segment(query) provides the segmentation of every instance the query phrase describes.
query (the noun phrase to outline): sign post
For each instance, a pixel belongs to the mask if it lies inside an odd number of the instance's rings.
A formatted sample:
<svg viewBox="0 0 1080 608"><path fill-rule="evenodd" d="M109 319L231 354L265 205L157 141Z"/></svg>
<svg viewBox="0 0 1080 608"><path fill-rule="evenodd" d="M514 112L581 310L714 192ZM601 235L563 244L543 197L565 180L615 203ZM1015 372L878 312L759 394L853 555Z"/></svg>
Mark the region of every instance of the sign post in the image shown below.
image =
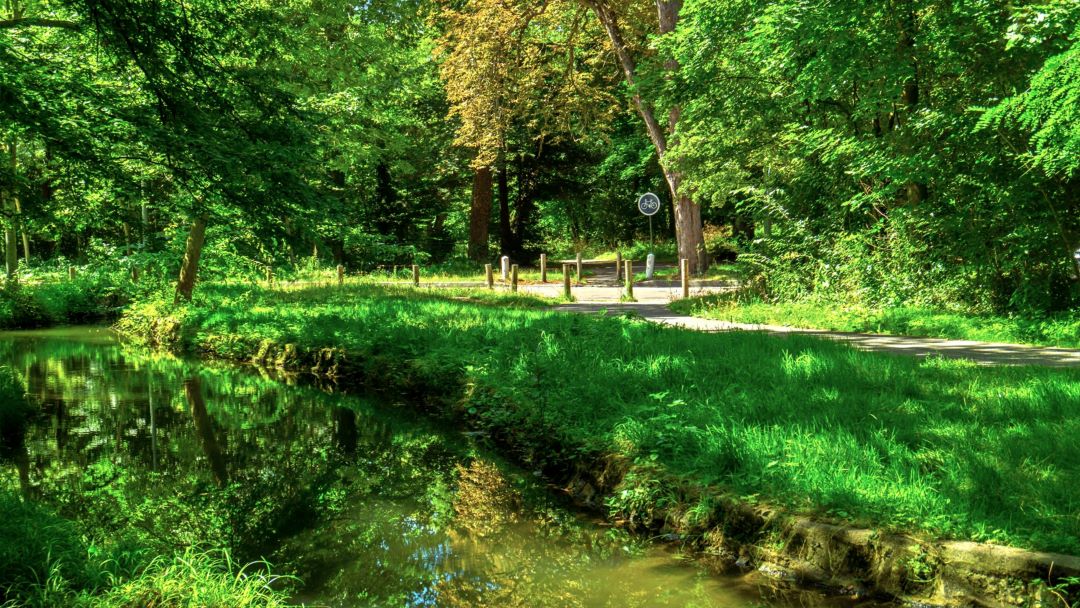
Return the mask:
<svg viewBox="0 0 1080 608"><path fill-rule="evenodd" d="M638 203L638 207L640 212L649 218L650 238L650 252L653 248L653 239L652 216L659 211L661 204L659 197L652 193L646 193L639 198Z"/></svg>
<svg viewBox="0 0 1080 608"><path fill-rule="evenodd" d="M655 194L650 192L643 195L638 199L638 208L641 213L649 218L650 248L647 260L654 260L653 249L654 249L652 216L660 210L661 204L659 197ZM652 264L647 261L646 275L647 280L652 278Z"/></svg>

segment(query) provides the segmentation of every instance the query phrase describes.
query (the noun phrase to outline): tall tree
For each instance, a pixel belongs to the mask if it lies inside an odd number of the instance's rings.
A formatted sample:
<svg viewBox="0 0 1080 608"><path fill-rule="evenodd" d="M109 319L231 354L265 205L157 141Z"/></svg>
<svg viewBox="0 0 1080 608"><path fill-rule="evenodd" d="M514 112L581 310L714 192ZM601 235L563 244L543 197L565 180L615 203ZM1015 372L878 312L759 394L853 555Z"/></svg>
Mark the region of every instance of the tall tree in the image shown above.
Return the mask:
<svg viewBox="0 0 1080 608"><path fill-rule="evenodd" d="M670 139L675 136L681 113L679 105L670 105L664 124L658 118L658 98L647 99L640 81L639 64L624 33L623 21L632 11L624 9L620 15L618 3L608 0L581 0L595 15L609 36L612 48L622 71L634 106L644 122L649 137L661 161L674 206L679 257L689 260L693 271L704 271L708 265L708 257L705 248L700 204L694 201L684 183L683 173L668 156ZM664 36L675 32L684 0L655 0L659 35ZM669 72L676 72L679 66L676 60L670 59L664 62L664 68Z"/></svg>

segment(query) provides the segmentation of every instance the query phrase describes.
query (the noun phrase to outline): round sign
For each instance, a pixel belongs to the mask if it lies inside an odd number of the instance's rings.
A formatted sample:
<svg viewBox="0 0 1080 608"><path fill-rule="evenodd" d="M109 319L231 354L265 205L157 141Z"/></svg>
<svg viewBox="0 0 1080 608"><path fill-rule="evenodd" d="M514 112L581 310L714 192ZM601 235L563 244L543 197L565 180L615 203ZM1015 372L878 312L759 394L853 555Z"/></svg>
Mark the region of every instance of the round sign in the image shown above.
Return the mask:
<svg viewBox="0 0 1080 608"><path fill-rule="evenodd" d="M661 202L658 196L652 193L646 193L639 198L638 205L640 212L647 216L651 216L656 214L660 210Z"/></svg>

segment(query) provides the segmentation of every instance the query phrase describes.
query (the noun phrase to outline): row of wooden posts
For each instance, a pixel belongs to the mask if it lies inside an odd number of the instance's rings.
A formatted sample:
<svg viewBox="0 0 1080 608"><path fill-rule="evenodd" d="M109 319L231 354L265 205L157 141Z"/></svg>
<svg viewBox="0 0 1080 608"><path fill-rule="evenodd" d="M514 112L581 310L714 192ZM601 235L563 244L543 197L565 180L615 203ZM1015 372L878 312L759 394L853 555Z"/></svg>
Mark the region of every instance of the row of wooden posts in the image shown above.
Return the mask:
<svg viewBox="0 0 1080 608"><path fill-rule="evenodd" d="M623 260L621 253L617 252L615 265L616 271L616 280L624 279L625 290L624 295L628 298L633 298L633 260ZM682 298L688 298L690 290L689 275L689 259L680 259L680 275ZM562 263L563 294L566 299L571 299L571 263ZM508 272L511 290L516 293L518 289L518 264L511 264ZM485 264L485 279L488 289L494 289L494 279L493 264ZM547 254L541 254L540 259L541 283L547 283ZM583 263L582 255L578 253L575 261L576 271L576 282L581 284ZM420 266L413 264L412 268L412 282L415 287L420 287ZM344 284L344 265L337 265L337 275L339 287Z"/></svg>
<svg viewBox="0 0 1080 608"><path fill-rule="evenodd" d="M625 279L625 296L633 299L633 273L632 260L622 260L621 253L616 252L616 280ZM680 273L682 297L689 298L689 259L681 259L680 264ZM562 263L563 294L566 299L571 299L571 263ZM509 270L509 279L512 292L518 292L518 264L511 264ZM547 283L547 254L541 254L540 261L541 283ZM493 264L485 264L486 285L490 289L494 288ZM420 287L420 266L415 264L411 266L413 286ZM581 284L583 260L580 252L576 259L576 282ZM344 266L339 264L336 268L338 287L344 286L345 270ZM69 266L68 273L69 280L74 281L76 277L76 270L74 266ZM273 281L272 271L268 268L265 273L268 284ZM138 269L133 267L132 272L132 281L138 281Z"/></svg>

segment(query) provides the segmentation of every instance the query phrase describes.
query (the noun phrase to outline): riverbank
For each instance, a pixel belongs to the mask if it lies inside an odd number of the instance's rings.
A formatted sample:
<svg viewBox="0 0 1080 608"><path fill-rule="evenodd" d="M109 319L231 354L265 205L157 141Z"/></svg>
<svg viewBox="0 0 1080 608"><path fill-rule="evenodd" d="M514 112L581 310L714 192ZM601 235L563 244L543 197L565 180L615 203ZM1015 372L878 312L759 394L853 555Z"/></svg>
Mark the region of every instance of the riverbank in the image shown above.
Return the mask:
<svg viewBox="0 0 1080 608"><path fill-rule="evenodd" d="M350 395L270 369L187 360L120 343L112 332L98 328L0 333L0 357L7 356L35 407L27 425L4 445L15 448L0 495L0 540L0 588L5 606L76 607L274 606L275 597L293 604L325 607L401 606L421 596L429 606L577 606L791 606L884 608L883 604L826 597L818 590L778 585L756 573L718 573L707 559L689 559L685 548L606 526L576 509L531 470L522 470L491 452L480 437L416 412L407 402L385 402L372 394Z"/></svg>
<svg viewBox="0 0 1080 608"><path fill-rule="evenodd" d="M740 323L847 332L1020 344L1080 349L1080 314L1064 313L1054 316L1028 318L1015 316L977 315L915 307L899 307L876 309L851 304L832 302L792 302L770 303L740 301L738 294L728 293L672 302L671 308L677 312L703 318Z"/></svg>
<svg viewBox="0 0 1080 608"><path fill-rule="evenodd" d="M284 293L206 286L194 304L177 308L159 302L132 307L120 326L154 344L211 357L258 362L335 377L341 385L363 385L420 399L427 409L485 432L522 462L568 484L579 499L603 508L613 522L687 539L735 561L783 562L800 576L869 585L898 595L940 598L945 580L962 580L970 597L990 597L999 592L1033 598L1046 588L1032 579L1048 578L1037 563L1030 572L955 573L957 545L936 542L943 539L1000 543L1022 548L1078 554L1080 498L1071 489L1080 485L1080 447L1072 439L1080 429L1080 372L1024 368L985 369L960 361L921 361L877 355L802 337L782 339L752 334L705 335L627 320L489 305L412 292L372 289L313 289ZM858 527L873 527L860 543L833 545ZM1059 558L1052 575L1069 574ZM912 532L924 541L899 541Z"/></svg>
<svg viewBox="0 0 1080 608"><path fill-rule="evenodd" d="M94 272L83 269L81 274L77 274L74 278L61 277L54 274L44 274L41 281L24 283L6 282L0 287L0 329L30 329L62 325L92 323L117 320L124 308L143 291L131 281L130 277L117 271L102 271Z"/></svg>

